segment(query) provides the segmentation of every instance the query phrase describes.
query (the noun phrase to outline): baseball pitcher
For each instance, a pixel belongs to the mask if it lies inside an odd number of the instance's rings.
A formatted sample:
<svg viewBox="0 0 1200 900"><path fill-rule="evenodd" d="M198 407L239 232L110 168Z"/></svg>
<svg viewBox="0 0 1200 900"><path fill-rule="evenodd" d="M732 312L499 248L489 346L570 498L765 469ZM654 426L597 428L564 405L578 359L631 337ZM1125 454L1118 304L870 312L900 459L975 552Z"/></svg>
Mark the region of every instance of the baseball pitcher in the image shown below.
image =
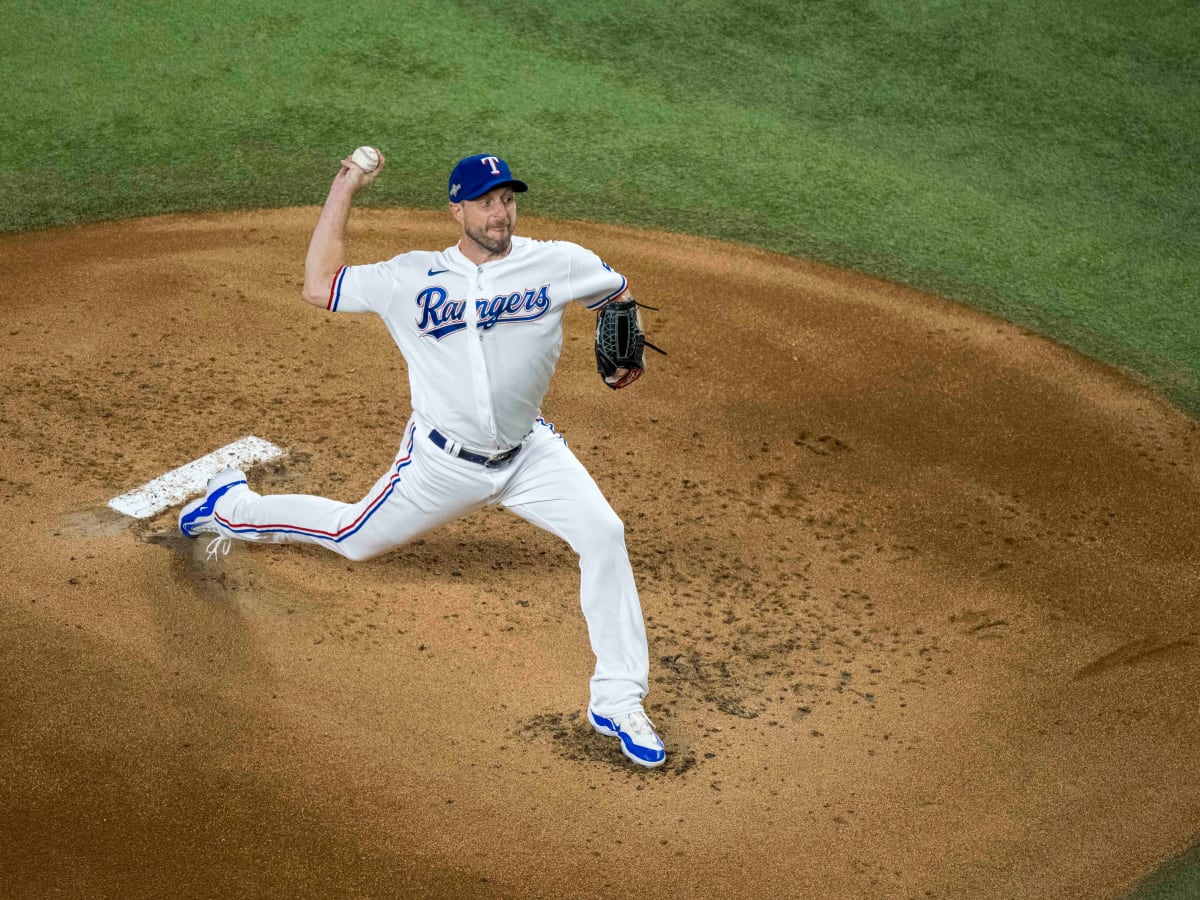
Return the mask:
<svg viewBox="0 0 1200 900"><path fill-rule="evenodd" d="M244 473L231 468L210 480L206 495L184 506L178 525L187 538L211 532L210 555L229 550L230 540L315 543L354 561L374 557L471 511L497 503L566 541L579 556L581 604L596 662L590 684L589 721L599 733L618 738L624 755L641 766L656 767L665 762L665 748L641 705L648 685L648 641L621 522L585 469L539 409L561 351L563 312L572 301L597 311L596 360L603 382L614 389L632 383L642 372L644 338L626 280L584 247L564 241L538 241L515 235L517 195L528 190L500 156L472 155L455 164L448 183L448 210L460 229L457 243L441 251L410 251L371 265L348 265L345 236L354 197L372 184L386 165L382 154L357 153L343 161L314 229L305 261L304 301L334 313L373 313L381 317L408 365L412 413L393 464L357 504L308 495L260 495L249 488Z"/></svg>

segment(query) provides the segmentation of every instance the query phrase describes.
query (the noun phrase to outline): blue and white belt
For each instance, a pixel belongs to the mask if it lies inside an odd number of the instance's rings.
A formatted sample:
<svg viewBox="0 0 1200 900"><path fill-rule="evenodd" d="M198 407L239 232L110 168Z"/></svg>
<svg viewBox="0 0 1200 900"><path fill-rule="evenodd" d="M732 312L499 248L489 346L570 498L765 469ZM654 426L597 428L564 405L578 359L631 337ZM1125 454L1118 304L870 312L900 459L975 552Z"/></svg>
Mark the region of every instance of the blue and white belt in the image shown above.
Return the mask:
<svg viewBox="0 0 1200 900"><path fill-rule="evenodd" d="M516 456L522 448L522 443L498 454L490 455L475 452L462 447L451 441L435 429L429 432L429 439L437 446L452 456L489 468L495 468L504 465Z"/></svg>

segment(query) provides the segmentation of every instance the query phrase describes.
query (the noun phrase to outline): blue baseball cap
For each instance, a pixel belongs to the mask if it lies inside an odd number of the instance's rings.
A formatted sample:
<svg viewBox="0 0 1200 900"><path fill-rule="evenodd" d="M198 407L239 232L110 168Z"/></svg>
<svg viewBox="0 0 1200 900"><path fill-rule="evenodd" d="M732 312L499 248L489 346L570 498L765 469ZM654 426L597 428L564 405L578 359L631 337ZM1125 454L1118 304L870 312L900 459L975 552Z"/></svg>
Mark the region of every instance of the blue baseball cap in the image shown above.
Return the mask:
<svg viewBox="0 0 1200 900"><path fill-rule="evenodd" d="M499 186L508 185L516 192L524 192L528 190L527 184L513 177L507 163L500 157L488 154L479 154L461 159L453 169L448 184L448 193L450 202L459 202L476 199L491 190Z"/></svg>

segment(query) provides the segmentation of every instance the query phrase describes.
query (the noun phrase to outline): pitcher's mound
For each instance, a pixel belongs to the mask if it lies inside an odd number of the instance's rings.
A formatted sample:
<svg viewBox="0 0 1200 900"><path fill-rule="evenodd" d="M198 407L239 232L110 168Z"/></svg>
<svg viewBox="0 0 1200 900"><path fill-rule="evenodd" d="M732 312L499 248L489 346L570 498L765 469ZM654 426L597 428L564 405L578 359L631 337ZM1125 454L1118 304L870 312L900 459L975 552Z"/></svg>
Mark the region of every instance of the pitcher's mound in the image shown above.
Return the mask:
<svg viewBox="0 0 1200 900"><path fill-rule="evenodd" d="M669 748L664 770L637 771L582 718L592 660L578 605L578 569L569 548L503 511L481 512L372 562L354 565L312 548L241 546L215 565L174 531L174 511L138 524L105 513L106 500L249 433L289 449L286 460L250 472L255 489L359 499L393 458L410 405L404 363L377 318L324 315L298 299L314 209L132 221L0 239L4 283L0 487L5 529L0 627L0 840L10 896L187 896L824 897L1103 896L1122 888L1194 836L1199 805L1196 685L1200 680L1200 477L1195 424L1115 373L1010 325L908 290L747 248L633 230L521 219L521 233L580 241L628 276L653 341L668 350L635 386L614 394L595 375L590 313L572 311L558 374L544 407L624 519L652 647L651 711ZM359 263L454 242L445 214L355 211L350 252Z"/></svg>

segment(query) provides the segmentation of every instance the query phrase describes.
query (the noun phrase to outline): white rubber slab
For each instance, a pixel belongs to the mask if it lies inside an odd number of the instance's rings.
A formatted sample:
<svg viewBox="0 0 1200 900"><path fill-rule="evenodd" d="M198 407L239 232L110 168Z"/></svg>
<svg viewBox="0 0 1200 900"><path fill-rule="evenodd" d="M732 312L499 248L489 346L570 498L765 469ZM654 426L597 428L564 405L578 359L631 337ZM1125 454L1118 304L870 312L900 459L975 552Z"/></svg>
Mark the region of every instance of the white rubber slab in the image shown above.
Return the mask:
<svg viewBox="0 0 1200 900"><path fill-rule="evenodd" d="M227 467L243 468L256 463L271 461L287 454L283 449L265 440L251 435L243 438L156 478L136 489L111 499L107 505L120 513L136 518L147 518L187 499L204 493L208 480Z"/></svg>

